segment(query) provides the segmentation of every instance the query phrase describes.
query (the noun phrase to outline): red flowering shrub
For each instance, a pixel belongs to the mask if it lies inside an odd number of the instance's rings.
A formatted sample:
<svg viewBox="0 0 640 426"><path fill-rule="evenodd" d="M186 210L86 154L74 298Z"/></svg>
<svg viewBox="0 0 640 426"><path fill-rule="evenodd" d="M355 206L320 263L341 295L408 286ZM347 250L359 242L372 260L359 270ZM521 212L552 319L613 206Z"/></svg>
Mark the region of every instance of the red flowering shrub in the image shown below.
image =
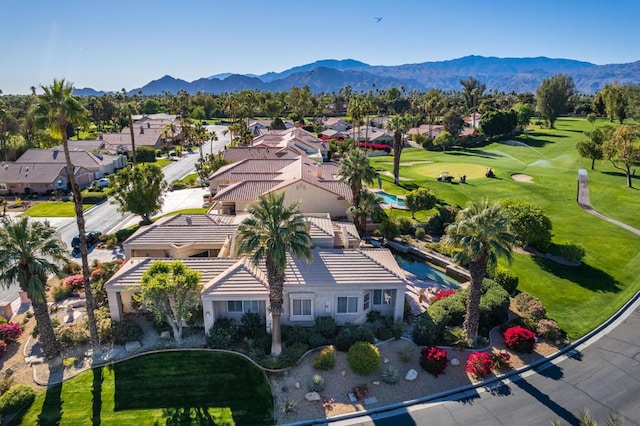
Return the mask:
<svg viewBox="0 0 640 426"><path fill-rule="evenodd" d="M7 349L7 345L5 341L4 340L0 340L0 357L4 355L5 354Z"/></svg>
<svg viewBox="0 0 640 426"><path fill-rule="evenodd" d="M432 303L436 302L436 301L444 299L456 293L456 291L454 290L445 290L443 289L438 291L438 293L429 299L429 302Z"/></svg>
<svg viewBox="0 0 640 426"><path fill-rule="evenodd" d="M20 324L9 322L10 323L0 324L0 340L1 340L8 344L17 341L20 336L21 336L23 332L23 328Z"/></svg>
<svg viewBox="0 0 640 426"><path fill-rule="evenodd" d="M466 372L472 375L475 379L479 380L483 379L488 376L491 372L493 368L493 359L488 353L484 352L472 352L468 358L466 364Z"/></svg>
<svg viewBox="0 0 640 426"><path fill-rule="evenodd" d="M535 345L535 334L531 331L523 327L515 326L517 327L512 327L506 330L503 335L505 341L505 345L509 348L517 352L532 353Z"/></svg>
<svg viewBox="0 0 640 426"><path fill-rule="evenodd" d="M76 293L79 291L84 289L84 278L82 274L77 274L69 277L64 280L64 286Z"/></svg>
<svg viewBox="0 0 640 426"><path fill-rule="evenodd" d="M424 370L436 376L443 373L448 363L447 354L445 350L434 346L426 346L421 351L419 363Z"/></svg>

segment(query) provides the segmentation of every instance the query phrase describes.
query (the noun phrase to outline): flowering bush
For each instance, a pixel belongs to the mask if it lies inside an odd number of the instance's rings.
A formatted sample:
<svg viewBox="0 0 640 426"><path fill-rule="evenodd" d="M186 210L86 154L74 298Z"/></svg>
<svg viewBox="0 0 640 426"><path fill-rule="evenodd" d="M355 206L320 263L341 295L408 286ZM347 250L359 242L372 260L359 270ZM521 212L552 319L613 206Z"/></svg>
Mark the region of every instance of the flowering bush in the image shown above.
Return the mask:
<svg viewBox="0 0 640 426"><path fill-rule="evenodd" d="M368 388L366 384L360 384L362 385L355 386L353 390L354 394L357 399L363 399L368 397L369 396L369 392Z"/></svg>
<svg viewBox="0 0 640 426"><path fill-rule="evenodd" d="M497 370L501 370L503 369L510 368L510 355L506 352L501 352L497 353L491 354L491 356L493 363L493 368Z"/></svg>
<svg viewBox="0 0 640 426"><path fill-rule="evenodd" d="M553 341L558 340L562 338L562 331L558 324L555 321L547 319L542 319L538 322L536 330L538 335L543 338L549 340Z"/></svg>
<svg viewBox="0 0 640 426"><path fill-rule="evenodd" d="M421 351L419 363L424 370L436 376L443 373L448 363L447 354L445 350L434 346L426 346Z"/></svg>
<svg viewBox="0 0 640 426"><path fill-rule="evenodd" d="M6 341L5 343L9 344L18 340L18 338L22 335L23 331L23 327L17 323L9 322L10 323L0 324L0 340Z"/></svg>
<svg viewBox="0 0 640 426"><path fill-rule="evenodd" d="M466 364L466 372L472 375L475 379L479 380L483 379L488 376L491 372L493 368L494 363L492 357L488 353L484 352L472 352L468 358Z"/></svg>
<svg viewBox="0 0 640 426"><path fill-rule="evenodd" d="M456 293L456 291L454 290L446 290L442 289L444 290L439 290L434 296L429 299L429 302L432 303L446 298Z"/></svg>
<svg viewBox="0 0 640 426"><path fill-rule="evenodd" d="M7 345L5 341L4 340L0 340L0 357L3 356L7 349Z"/></svg>
<svg viewBox="0 0 640 426"><path fill-rule="evenodd" d="M68 289L69 289L75 293L79 291L84 289L84 278L82 274L77 274L69 277L64 280L64 286Z"/></svg>
<svg viewBox="0 0 640 426"><path fill-rule="evenodd" d="M533 352L535 344L535 334L531 331L522 327L517 326L509 328L505 331L503 336L507 347L516 351L529 353Z"/></svg>

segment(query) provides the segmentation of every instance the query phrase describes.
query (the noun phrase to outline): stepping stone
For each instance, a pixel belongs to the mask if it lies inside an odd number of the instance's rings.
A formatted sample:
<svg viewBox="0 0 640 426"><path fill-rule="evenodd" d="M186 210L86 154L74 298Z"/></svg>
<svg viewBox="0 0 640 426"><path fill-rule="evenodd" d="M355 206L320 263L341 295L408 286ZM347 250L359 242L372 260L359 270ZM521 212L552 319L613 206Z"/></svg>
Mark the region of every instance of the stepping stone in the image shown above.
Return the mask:
<svg viewBox="0 0 640 426"><path fill-rule="evenodd" d="M132 342L127 342L125 345L125 349L127 352L131 352L136 351L141 349L141 346L139 342L138 341L134 341Z"/></svg>
<svg viewBox="0 0 640 426"><path fill-rule="evenodd" d="M357 399L353 393L349 393L348 395L350 402L354 403L357 402Z"/></svg>
<svg viewBox="0 0 640 426"><path fill-rule="evenodd" d="M370 397L369 397L364 400L364 404L366 405L370 405L378 403L378 401L376 397L374 396Z"/></svg>

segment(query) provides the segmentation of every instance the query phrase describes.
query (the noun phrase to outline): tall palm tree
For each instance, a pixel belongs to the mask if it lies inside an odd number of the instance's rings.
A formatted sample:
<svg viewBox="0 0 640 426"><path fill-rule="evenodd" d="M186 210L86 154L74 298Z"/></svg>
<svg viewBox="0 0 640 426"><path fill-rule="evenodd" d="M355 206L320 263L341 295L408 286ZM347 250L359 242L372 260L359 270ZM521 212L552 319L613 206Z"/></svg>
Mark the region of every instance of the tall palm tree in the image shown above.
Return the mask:
<svg viewBox="0 0 640 426"><path fill-rule="evenodd" d="M66 83L64 79L58 80L54 79L52 86L41 86L44 92L41 96L39 102L36 106L36 114L40 122L51 129L61 140L66 160L68 178L73 196L75 213L80 242L81 259L86 299L87 315L91 341L94 351L98 349L99 341L94 310L94 306L90 281L90 271L88 262L87 243L81 191L75 176L75 168L71 160L68 144L67 126L82 123L88 113L77 99L72 95L73 89L72 84Z"/></svg>
<svg viewBox="0 0 640 426"><path fill-rule="evenodd" d="M272 343L271 354L278 357L282 351L280 327L281 317L283 310L283 286L285 279L285 269L287 262L287 251L291 252L297 257L304 257L309 261L311 257L311 239L308 225L299 211L297 203L287 206L284 201L285 197L284 193L279 195L273 193L269 193L260 197L256 204L251 205L248 210L251 216L244 220L238 228L237 245L237 253L242 254L250 254L253 261L257 266L264 259L266 266L269 288L270 310L272 317Z"/></svg>
<svg viewBox="0 0 640 426"><path fill-rule="evenodd" d="M445 242L462 250L453 257L458 264L468 264L471 277L465 319L463 325L468 338L474 342L477 340L480 309L481 285L486 275L488 264L495 265L499 256L505 257L510 263L512 256L511 251L515 243L515 237L507 231L508 225L508 218L504 213L499 203L490 205L487 199L482 202L470 202L467 207L458 213L455 222L447 227Z"/></svg>
<svg viewBox="0 0 640 426"><path fill-rule="evenodd" d="M360 149L356 147L348 151L340 160L338 168L338 173L340 181L348 183L351 189L352 195L352 205L357 207L360 203L360 198L363 188L363 182L372 183L376 176L376 170L370 165L369 160L365 153Z"/></svg>
<svg viewBox="0 0 640 426"><path fill-rule="evenodd" d="M404 141L403 141L405 133L410 129L414 118L409 114L405 113L405 114L392 116L387 125L387 130L393 132L394 136L394 165L393 169L394 181L394 185L399 185L399 175L400 159Z"/></svg>
<svg viewBox="0 0 640 426"><path fill-rule="evenodd" d="M382 199L374 193L364 189L360 195L359 203L349 207L348 211L354 218L354 222L357 227L359 232L363 235L366 231L367 218L372 217L381 212L382 208L380 206Z"/></svg>
<svg viewBox="0 0 640 426"><path fill-rule="evenodd" d="M46 357L50 359L60 355L60 346L55 336L48 310L46 298L46 285L49 274L53 274L59 277L63 275L56 262L66 261L68 255L66 246L54 229L38 221L30 222L28 216L22 216L13 221L8 217L3 217L0 222L4 229L0 234L0 286L6 288L17 283L22 291L26 292L31 300L39 333L39 339Z"/></svg>

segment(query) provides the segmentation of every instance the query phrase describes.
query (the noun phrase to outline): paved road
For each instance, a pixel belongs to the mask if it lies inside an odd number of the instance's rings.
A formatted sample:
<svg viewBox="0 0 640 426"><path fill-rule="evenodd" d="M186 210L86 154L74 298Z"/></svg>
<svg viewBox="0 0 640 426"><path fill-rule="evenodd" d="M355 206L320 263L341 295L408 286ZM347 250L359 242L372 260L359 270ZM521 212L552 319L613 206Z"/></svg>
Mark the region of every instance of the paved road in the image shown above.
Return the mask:
<svg viewBox="0 0 640 426"><path fill-rule="evenodd" d="M492 393L485 390L451 397L446 401L424 404L370 417L331 423L337 425L364 425L368 426L425 425L549 425L554 421L559 421L563 424L577 425L580 411L587 407L599 423L603 424L611 412L624 416L624 426L640 425L640 299L630 308L631 314L617 323L597 341L585 347L579 347L573 358L563 358L557 365L547 364L533 374L525 375L503 385Z"/></svg>

